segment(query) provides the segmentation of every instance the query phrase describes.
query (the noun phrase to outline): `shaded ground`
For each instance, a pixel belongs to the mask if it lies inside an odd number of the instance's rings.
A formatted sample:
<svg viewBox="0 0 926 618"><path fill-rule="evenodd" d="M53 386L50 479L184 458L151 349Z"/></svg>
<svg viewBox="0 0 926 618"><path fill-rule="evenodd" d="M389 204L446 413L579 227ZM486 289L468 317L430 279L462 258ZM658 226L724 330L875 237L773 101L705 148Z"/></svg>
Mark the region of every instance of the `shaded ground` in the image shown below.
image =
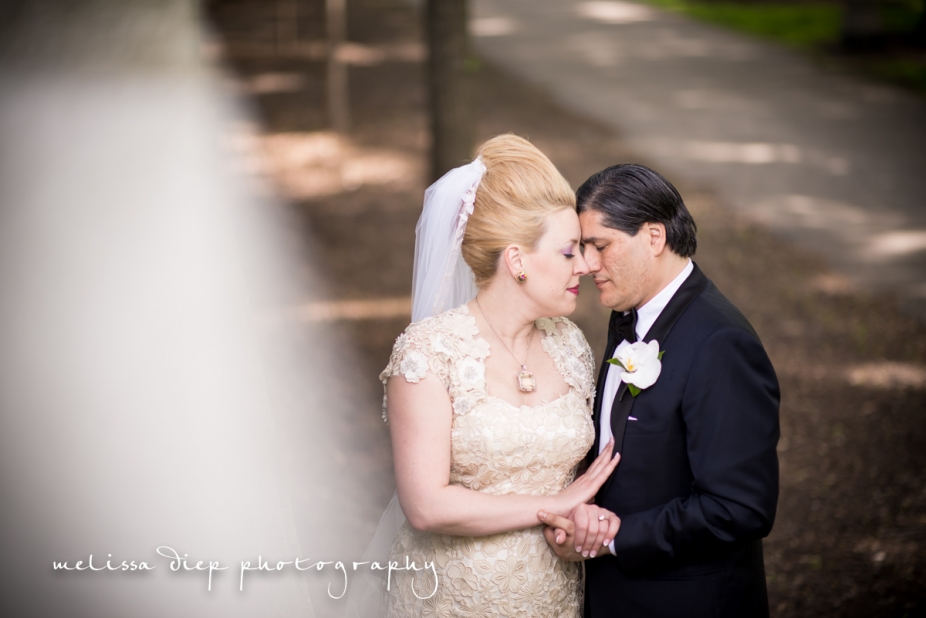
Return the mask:
<svg viewBox="0 0 926 618"><path fill-rule="evenodd" d="M673 177L699 224L698 264L755 325L775 365L782 385L781 495L777 522L765 548L773 616L926 616L926 372L926 327L897 311L895 299L858 294L846 279L826 269L822 260L793 248L768 232L742 220L708 188ZM211 3L210 13L238 88L253 97L262 123L245 145L277 191L289 200L295 233L310 237L334 299L373 300L364 307L384 307L409 295L415 228L423 192L427 139L418 16L400 0L359 0L350 3L349 38L372 49L405 49L394 61L368 54L350 69L352 132L343 138L326 131L324 64L311 52L282 49L276 3L237 0ZM599 168L621 161L642 161L609 129L558 109L546 95L484 63L477 74L479 139L509 131L528 137L547 154L575 187ZM388 317L348 320L345 325L367 364L356 369L356 380L375 393L377 374L386 363L393 340L408 323L408 315L399 311ZM591 286L583 286L576 319L601 357L607 318ZM321 10L303 12L298 32L308 39L318 35ZM386 500L392 478L385 454L374 484ZM372 450L385 453L389 435L384 427L366 432ZM379 413L376 398L350 422L366 428Z"/></svg>

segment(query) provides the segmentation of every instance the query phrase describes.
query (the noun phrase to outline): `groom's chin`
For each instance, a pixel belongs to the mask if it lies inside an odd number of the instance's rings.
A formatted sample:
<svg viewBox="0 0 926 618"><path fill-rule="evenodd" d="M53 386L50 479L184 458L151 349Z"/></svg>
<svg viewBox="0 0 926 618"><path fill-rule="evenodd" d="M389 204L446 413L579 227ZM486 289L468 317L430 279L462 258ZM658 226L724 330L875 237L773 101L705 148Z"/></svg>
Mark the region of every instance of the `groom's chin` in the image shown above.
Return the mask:
<svg viewBox="0 0 926 618"><path fill-rule="evenodd" d="M607 307L607 296L606 291L602 288L597 286L592 279L586 279L588 280L583 279L580 289L580 294L597 294L599 303Z"/></svg>
<svg viewBox="0 0 926 618"><path fill-rule="evenodd" d="M631 308L623 305L631 305L627 298L620 295L615 287L609 283L606 283L600 287L597 287L599 303L604 307L613 311L622 312Z"/></svg>

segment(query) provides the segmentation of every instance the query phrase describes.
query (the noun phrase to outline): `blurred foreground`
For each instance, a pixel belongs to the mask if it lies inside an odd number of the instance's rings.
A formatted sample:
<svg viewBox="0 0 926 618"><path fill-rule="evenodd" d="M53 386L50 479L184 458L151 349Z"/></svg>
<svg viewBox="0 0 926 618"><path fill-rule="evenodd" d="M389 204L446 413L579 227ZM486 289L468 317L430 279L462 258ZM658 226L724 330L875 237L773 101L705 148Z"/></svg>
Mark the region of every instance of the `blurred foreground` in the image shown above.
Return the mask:
<svg viewBox="0 0 926 618"><path fill-rule="evenodd" d="M280 572L243 572L241 564L301 560L304 569L320 560L358 560L366 542L356 532L379 513L392 488L370 489L356 471L370 463L388 467L388 452L367 440L368 431L349 416L364 413L368 427L381 431L375 392L356 385L357 357L330 324L304 325L297 333L280 331L281 310L295 299L325 302L325 285L306 242L290 232L287 214L256 178L239 173L248 163L232 151L233 139L253 124L215 70L202 62L198 8L191 1L26 2L5 6L0 71L0 341L0 453L3 616L324 616L329 582L337 596L346 576L332 567L301 572L285 564ZM124 561L154 565L154 570L98 570L109 560L117 569ZM87 565L91 555L96 571L55 569L52 562ZM218 565L210 579L197 562Z"/></svg>

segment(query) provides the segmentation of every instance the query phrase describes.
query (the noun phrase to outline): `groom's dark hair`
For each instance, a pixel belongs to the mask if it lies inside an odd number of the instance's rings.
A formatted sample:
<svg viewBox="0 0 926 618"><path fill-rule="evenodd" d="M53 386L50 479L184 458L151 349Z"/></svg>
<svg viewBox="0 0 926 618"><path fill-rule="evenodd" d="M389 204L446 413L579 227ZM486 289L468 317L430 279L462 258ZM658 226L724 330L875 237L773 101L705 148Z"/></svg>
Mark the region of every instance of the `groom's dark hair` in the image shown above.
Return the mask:
<svg viewBox="0 0 926 618"><path fill-rule="evenodd" d="M620 230L632 236L636 235L645 223L655 222L664 224L666 231L666 244L672 252L682 257L690 257L695 253L697 245L696 234L696 225L680 195L673 185L658 173L644 166L635 164L619 164L607 168L593 175L577 189L577 212L595 211L600 213L605 226Z"/></svg>

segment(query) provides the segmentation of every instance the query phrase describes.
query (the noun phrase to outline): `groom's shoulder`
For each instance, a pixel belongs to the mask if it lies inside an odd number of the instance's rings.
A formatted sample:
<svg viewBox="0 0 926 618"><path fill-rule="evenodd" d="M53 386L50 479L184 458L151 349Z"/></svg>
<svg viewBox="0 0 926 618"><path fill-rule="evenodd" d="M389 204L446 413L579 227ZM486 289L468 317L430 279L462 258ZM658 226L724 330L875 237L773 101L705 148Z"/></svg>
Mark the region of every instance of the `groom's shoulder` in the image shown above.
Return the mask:
<svg viewBox="0 0 926 618"><path fill-rule="evenodd" d="M708 279L706 287L690 306L683 317L688 328L694 328L704 335L708 335L719 330L733 329L743 331L758 340L760 340L753 326L738 308Z"/></svg>

